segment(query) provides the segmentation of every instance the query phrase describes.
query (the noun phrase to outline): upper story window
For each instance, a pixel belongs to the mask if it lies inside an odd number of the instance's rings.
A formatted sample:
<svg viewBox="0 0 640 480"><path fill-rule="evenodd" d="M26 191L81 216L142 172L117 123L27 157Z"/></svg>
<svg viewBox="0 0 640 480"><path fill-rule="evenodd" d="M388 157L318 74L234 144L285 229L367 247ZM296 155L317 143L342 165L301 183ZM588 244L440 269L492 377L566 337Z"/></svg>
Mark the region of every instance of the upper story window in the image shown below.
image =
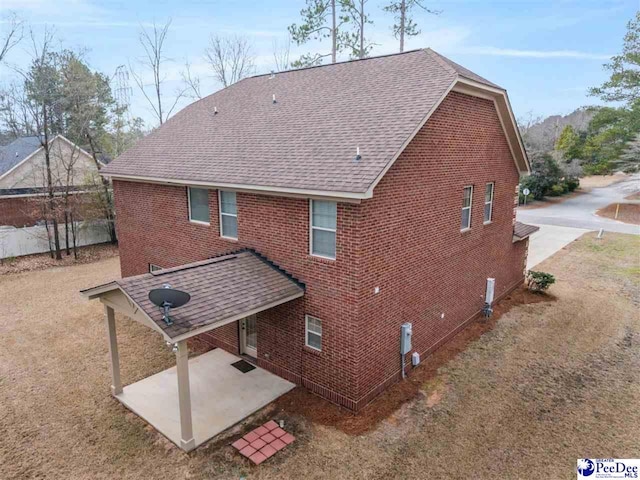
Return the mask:
<svg viewBox="0 0 640 480"><path fill-rule="evenodd" d="M492 211L494 192L494 183L492 182L486 184L485 192L484 215L484 223L490 223L492 219Z"/></svg>
<svg viewBox="0 0 640 480"><path fill-rule="evenodd" d="M162 267L158 266L159 265L151 264L150 262L149 267L149 272L152 273L156 271L162 270Z"/></svg>
<svg viewBox="0 0 640 480"><path fill-rule="evenodd" d="M188 187L187 192L188 190L189 220L192 222L209 225L210 218L209 203L209 192L207 189L201 188Z"/></svg>
<svg viewBox="0 0 640 480"><path fill-rule="evenodd" d="M471 212L473 192L473 186L464 187L461 219L461 230L468 230L471 226Z"/></svg>
<svg viewBox="0 0 640 480"><path fill-rule="evenodd" d="M236 192L226 191L219 190L219 197L220 223L220 235L227 238L236 239L238 238L237 207L236 198L237 200Z"/></svg>
<svg viewBox="0 0 640 480"><path fill-rule="evenodd" d="M310 200L310 247L311 255L332 259L336 259L336 239L337 217L337 202L316 200Z"/></svg>

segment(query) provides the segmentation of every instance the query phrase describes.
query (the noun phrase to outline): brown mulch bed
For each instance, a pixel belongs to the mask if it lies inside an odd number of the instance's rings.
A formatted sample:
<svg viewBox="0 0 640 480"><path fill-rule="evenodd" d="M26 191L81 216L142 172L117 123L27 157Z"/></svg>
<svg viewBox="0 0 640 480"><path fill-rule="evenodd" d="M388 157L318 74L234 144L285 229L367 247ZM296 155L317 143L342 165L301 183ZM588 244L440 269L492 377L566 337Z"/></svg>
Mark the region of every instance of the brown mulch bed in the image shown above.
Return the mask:
<svg viewBox="0 0 640 480"><path fill-rule="evenodd" d="M297 387L275 401L276 411L285 416L301 415L314 423L334 427L350 435L360 435L376 428L380 422L386 419L405 403L417 397L420 393L425 383L436 377L439 368L447 363L485 333L493 329L500 317L516 306L545 302L556 301L553 295L532 293L523 284L494 306L494 314L488 319L481 318L474 321L452 339L422 361L404 380L393 385L361 410L357 415L322 398L301 387Z"/></svg>
<svg viewBox="0 0 640 480"><path fill-rule="evenodd" d="M118 249L117 245L107 244L99 244L78 248L78 259L74 258L73 251L69 256L63 251L61 260L52 259L48 253L30 255L8 259L0 260L0 275L9 274L13 274L46 269L53 267L61 267L91 263L105 259L118 256Z"/></svg>
<svg viewBox="0 0 640 480"><path fill-rule="evenodd" d="M622 203L618 204L612 204L596 212L597 215L630 224L640 225L640 204L627 204ZM617 205L619 205L618 217L616 219L615 216Z"/></svg>

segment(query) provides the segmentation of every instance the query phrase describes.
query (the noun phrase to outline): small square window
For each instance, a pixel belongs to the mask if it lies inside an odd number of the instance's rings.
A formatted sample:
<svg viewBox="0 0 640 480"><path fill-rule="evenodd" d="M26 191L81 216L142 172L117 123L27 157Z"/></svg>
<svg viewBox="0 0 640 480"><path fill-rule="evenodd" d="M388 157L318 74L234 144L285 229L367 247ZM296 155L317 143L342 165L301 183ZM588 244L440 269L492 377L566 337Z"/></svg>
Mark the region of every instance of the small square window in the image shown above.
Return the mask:
<svg viewBox="0 0 640 480"><path fill-rule="evenodd" d="M189 220L193 222L209 225L210 218L209 203L209 193L208 189L188 187Z"/></svg>
<svg viewBox="0 0 640 480"><path fill-rule="evenodd" d="M305 317L306 328L305 326L305 334L306 338L305 342L306 346L314 349L320 351L322 350L322 322L320 319L313 317L307 314Z"/></svg>

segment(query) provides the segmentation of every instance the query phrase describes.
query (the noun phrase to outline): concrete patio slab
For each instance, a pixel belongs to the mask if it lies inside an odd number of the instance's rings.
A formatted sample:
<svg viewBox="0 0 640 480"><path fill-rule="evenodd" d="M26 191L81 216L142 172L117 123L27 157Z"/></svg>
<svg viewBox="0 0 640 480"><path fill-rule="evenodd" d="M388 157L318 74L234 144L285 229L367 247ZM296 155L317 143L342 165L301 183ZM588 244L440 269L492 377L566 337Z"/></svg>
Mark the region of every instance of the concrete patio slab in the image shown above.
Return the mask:
<svg viewBox="0 0 640 480"><path fill-rule="evenodd" d="M529 242L529 251L527 261L527 269L531 269L569 244L591 230L560 226L536 224L540 227L539 231L531 235Z"/></svg>
<svg viewBox="0 0 640 480"><path fill-rule="evenodd" d="M196 447L257 411L293 388L294 384L260 368L256 368L246 373L242 373L230 365L240 359L235 356L220 349L215 349L199 356L189 359L189 369L193 426L193 430ZM141 417L179 447L181 438L180 416L176 367L166 370L123 388L123 392L115 396L122 404Z"/></svg>

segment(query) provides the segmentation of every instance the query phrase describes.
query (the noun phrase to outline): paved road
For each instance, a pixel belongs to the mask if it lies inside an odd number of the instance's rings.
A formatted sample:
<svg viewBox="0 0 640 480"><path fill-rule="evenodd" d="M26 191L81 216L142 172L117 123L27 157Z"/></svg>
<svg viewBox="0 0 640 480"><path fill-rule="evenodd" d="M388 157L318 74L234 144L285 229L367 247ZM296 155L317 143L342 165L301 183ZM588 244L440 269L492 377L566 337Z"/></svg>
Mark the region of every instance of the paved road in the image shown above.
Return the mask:
<svg viewBox="0 0 640 480"><path fill-rule="evenodd" d="M540 225L551 225L591 230L598 230L603 228L607 231L635 234L640 234L640 226L628 224L597 216L595 212L599 209L622 200L627 196L640 190L640 174L636 174L623 181L606 187L594 188L589 192L564 201L560 203L534 209L519 209L517 213L517 219L524 223Z"/></svg>

